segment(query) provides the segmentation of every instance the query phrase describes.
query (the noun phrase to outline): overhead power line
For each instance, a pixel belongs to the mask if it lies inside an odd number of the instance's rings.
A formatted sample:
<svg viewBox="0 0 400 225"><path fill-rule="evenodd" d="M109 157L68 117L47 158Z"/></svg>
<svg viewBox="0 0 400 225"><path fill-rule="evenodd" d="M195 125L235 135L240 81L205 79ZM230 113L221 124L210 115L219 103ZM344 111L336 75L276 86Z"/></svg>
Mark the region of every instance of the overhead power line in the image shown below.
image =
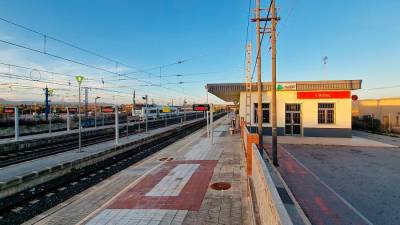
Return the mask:
<svg viewBox="0 0 400 225"><path fill-rule="evenodd" d="M268 19L267 21L265 21L263 29L261 29L265 32L262 32L259 48L258 47L257 52L256 56L258 57L263 42L267 24ZM269 18L270 13L272 5L272 0L271 0L268 8L267 17L265 18ZM255 71L256 71L255 68L257 64L257 60L256 59L253 67L253 69L251 79L252 81Z"/></svg>
<svg viewBox="0 0 400 225"><path fill-rule="evenodd" d="M28 31L42 36L44 40L44 45L42 50L37 49L29 47L25 45L19 44L6 40L0 39L0 42L17 47L34 52L50 56L51 57L69 62L107 73L116 75L120 77L122 76L141 82L149 84L153 84L152 82L146 81L128 76L127 75L136 73L141 72L153 75L152 73L148 72L148 70L152 70L158 68L162 68L180 64L194 59L192 58L177 61L173 63L157 66L150 68L142 70L130 65L128 65L119 61L90 50L81 47L66 41L56 38L52 36L28 27L0 17L0 20L7 23L20 28ZM69 58L48 52L46 49L47 41L49 39L58 42L70 47L77 49L81 51L98 57L107 60L111 62L116 63L116 66L121 65L134 69L136 71L129 73L122 74L117 71L116 72L93 65ZM182 91L175 90L171 88L161 87L161 84L159 87L166 89L175 91L181 93Z"/></svg>

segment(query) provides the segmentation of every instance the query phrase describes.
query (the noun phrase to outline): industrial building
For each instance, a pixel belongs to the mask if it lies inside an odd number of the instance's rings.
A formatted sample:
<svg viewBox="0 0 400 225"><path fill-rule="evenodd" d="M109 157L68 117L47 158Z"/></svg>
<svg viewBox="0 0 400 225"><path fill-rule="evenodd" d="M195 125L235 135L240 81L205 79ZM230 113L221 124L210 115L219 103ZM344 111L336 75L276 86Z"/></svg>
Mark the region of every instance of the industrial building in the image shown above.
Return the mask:
<svg viewBox="0 0 400 225"><path fill-rule="evenodd" d="M351 137L352 121L352 95L351 91L356 90L361 88L362 80L332 80L328 81L304 81L282 82L277 82L277 119L278 135L325 137ZM208 92L228 102L232 102L239 105L239 116L247 122L249 129L255 132L257 125L257 83L248 84L246 89L246 83L220 83L218 84L207 84L206 88ZM266 136L271 134L271 93L272 87L270 82L263 82L262 87L263 128L263 132Z"/></svg>
<svg viewBox="0 0 400 225"><path fill-rule="evenodd" d="M352 115L359 119L363 119L363 117L367 117L380 120L381 130L386 131L400 133L400 98L383 98L381 99L365 99L361 100L353 101L353 106Z"/></svg>

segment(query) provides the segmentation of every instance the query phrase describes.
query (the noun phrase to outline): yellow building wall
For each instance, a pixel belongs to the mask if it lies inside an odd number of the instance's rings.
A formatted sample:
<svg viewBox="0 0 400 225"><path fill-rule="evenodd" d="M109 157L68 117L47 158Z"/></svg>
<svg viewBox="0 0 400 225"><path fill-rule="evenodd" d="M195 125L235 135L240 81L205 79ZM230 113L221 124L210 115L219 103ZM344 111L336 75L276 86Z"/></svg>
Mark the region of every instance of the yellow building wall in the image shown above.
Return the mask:
<svg viewBox="0 0 400 225"><path fill-rule="evenodd" d="M277 91L277 127L285 127L285 103L297 103L301 104L301 109L302 127L317 128L351 128L351 120L352 106L351 99L297 99L297 91ZM335 124L318 124L318 103L335 103ZM246 96L246 92L240 92L240 109L239 113L240 117L245 118ZM254 123L254 105L257 101L257 92L251 92L251 116L252 126L258 126ZM271 92L263 92L263 103L272 103L271 96L272 98ZM271 124L266 124L264 123L263 127L271 127Z"/></svg>

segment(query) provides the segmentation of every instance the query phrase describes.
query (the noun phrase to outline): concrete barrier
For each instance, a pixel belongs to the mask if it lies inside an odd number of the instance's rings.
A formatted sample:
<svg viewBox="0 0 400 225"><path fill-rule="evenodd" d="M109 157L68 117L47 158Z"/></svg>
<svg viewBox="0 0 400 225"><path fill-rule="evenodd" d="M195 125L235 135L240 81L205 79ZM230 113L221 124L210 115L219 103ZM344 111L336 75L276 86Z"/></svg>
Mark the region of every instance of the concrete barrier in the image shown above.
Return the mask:
<svg viewBox="0 0 400 225"><path fill-rule="evenodd" d="M256 203L259 219L261 225L292 225L293 223L278 193L275 185L270 174L260 153L256 145L252 143L252 151L253 155L252 166L253 170L251 179L254 196L253 197Z"/></svg>
<svg viewBox="0 0 400 225"><path fill-rule="evenodd" d="M259 138L257 134L251 134L248 130L246 126L245 121L242 119L240 123L242 140L243 149L244 149L246 157L246 167L247 175L250 176L252 175L252 162L253 158L252 153L252 145L257 143L259 142Z"/></svg>
<svg viewBox="0 0 400 225"><path fill-rule="evenodd" d="M249 132L243 119L240 120L242 143L245 152L247 172L250 190L252 209L258 225L259 224L264 225L292 225L293 223L280 197L272 178L258 149L256 143L258 143L258 135Z"/></svg>

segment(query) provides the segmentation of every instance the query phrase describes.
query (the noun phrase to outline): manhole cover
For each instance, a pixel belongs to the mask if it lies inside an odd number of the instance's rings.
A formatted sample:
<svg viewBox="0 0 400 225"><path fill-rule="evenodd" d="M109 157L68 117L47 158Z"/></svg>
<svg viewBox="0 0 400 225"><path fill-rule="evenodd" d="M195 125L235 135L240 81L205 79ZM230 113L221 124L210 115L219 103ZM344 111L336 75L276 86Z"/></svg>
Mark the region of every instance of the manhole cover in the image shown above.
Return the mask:
<svg viewBox="0 0 400 225"><path fill-rule="evenodd" d="M231 184L227 182L217 182L212 184L211 183L211 188L215 190L226 190L230 188L231 188Z"/></svg>

